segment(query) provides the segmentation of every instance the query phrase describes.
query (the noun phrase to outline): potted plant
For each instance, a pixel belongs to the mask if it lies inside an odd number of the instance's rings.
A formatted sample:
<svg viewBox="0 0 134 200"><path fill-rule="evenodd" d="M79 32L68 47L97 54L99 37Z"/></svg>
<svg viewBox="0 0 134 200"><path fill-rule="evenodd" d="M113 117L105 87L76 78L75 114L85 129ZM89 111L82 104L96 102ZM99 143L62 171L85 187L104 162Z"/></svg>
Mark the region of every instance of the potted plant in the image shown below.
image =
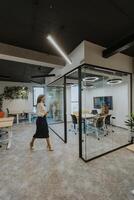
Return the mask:
<svg viewBox="0 0 134 200"><path fill-rule="evenodd" d="M134 138L134 112L132 113L131 113L129 118L125 121L126 126L128 126L131 132L131 142L133 142Z"/></svg>

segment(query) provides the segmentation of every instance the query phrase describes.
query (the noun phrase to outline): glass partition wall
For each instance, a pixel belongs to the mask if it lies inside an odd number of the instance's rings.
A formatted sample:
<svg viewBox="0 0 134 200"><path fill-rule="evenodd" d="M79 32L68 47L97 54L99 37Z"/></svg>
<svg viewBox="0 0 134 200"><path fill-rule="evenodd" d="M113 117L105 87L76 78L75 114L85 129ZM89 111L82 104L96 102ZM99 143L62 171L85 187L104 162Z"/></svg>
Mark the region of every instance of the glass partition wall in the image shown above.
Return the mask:
<svg viewBox="0 0 134 200"><path fill-rule="evenodd" d="M63 77L59 79L47 86L47 107L49 112L48 116L48 120L49 128L59 137L65 142L66 142L66 137L65 132L66 126L65 128L65 123L64 123L66 119L65 118L65 114L64 116L66 106L65 105L65 78Z"/></svg>
<svg viewBox="0 0 134 200"><path fill-rule="evenodd" d="M112 151L126 145L130 142L130 133L125 125L125 121L130 113L131 111L130 75L122 72L100 69L101 68L94 68L90 66L90 67L86 65L81 68L81 88L82 110L82 120L84 120L85 126L85 130L82 130L82 157L86 160L90 160L94 158Z"/></svg>
<svg viewBox="0 0 134 200"><path fill-rule="evenodd" d="M125 121L130 114L132 110L132 75L128 73L119 71L115 71L106 69L99 67L85 64L69 72L61 78L49 85L47 89L48 93L49 121L49 125L60 138L65 142L70 142L70 140L72 145L77 145L78 148L72 148L72 151L79 151L79 157L83 159L86 162L101 156L125 146L131 143L130 133L125 125Z"/></svg>
<svg viewBox="0 0 134 200"><path fill-rule="evenodd" d="M67 136L67 140L69 145L71 149L71 154L72 152L74 156L78 156L79 146L79 89L79 80L78 69L77 69L72 72L66 75L66 112Z"/></svg>

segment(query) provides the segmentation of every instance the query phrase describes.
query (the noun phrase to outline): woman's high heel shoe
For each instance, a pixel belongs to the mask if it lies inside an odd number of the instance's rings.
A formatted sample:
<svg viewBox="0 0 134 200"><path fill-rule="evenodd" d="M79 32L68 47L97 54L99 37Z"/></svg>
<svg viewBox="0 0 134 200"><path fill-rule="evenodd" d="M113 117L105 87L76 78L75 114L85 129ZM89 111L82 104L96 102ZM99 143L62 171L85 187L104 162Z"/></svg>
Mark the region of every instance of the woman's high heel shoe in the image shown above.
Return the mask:
<svg viewBox="0 0 134 200"><path fill-rule="evenodd" d="M34 149L33 146L32 142L30 142L30 150L33 150Z"/></svg>
<svg viewBox="0 0 134 200"><path fill-rule="evenodd" d="M51 147L47 146L47 149L50 151L54 151Z"/></svg>

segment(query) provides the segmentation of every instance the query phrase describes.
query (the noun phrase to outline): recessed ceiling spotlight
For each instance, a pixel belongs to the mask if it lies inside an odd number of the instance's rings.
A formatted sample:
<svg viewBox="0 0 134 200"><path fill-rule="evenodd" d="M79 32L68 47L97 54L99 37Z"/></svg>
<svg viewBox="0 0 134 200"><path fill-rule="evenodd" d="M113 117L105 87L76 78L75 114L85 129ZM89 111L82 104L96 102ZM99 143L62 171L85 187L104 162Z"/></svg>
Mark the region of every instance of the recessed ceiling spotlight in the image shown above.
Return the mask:
<svg viewBox="0 0 134 200"><path fill-rule="evenodd" d="M108 81L107 79L107 84L118 84L122 83L122 79L109 79Z"/></svg>
<svg viewBox="0 0 134 200"><path fill-rule="evenodd" d="M70 64L72 64L72 62L64 52L54 39L51 35L48 35L47 38L55 48L64 59Z"/></svg>
<svg viewBox="0 0 134 200"><path fill-rule="evenodd" d="M97 77L86 77L82 79L84 80L82 81L89 82L87 81L91 82L94 82L100 79Z"/></svg>

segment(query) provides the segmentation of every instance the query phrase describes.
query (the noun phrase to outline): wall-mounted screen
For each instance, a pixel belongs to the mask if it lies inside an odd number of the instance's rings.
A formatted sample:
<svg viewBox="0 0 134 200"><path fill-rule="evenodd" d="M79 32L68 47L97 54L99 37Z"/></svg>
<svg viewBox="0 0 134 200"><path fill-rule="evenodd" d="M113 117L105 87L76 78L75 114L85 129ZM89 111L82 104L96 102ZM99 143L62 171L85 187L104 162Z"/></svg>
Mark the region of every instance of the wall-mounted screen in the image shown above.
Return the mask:
<svg viewBox="0 0 134 200"><path fill-rule="evenodd" d="M103 105L107 105L111 111L113 108L113 100L112 96L102 96L100 97L93 97L94 104L94 108L99 109L101 109Z"/></svg>

